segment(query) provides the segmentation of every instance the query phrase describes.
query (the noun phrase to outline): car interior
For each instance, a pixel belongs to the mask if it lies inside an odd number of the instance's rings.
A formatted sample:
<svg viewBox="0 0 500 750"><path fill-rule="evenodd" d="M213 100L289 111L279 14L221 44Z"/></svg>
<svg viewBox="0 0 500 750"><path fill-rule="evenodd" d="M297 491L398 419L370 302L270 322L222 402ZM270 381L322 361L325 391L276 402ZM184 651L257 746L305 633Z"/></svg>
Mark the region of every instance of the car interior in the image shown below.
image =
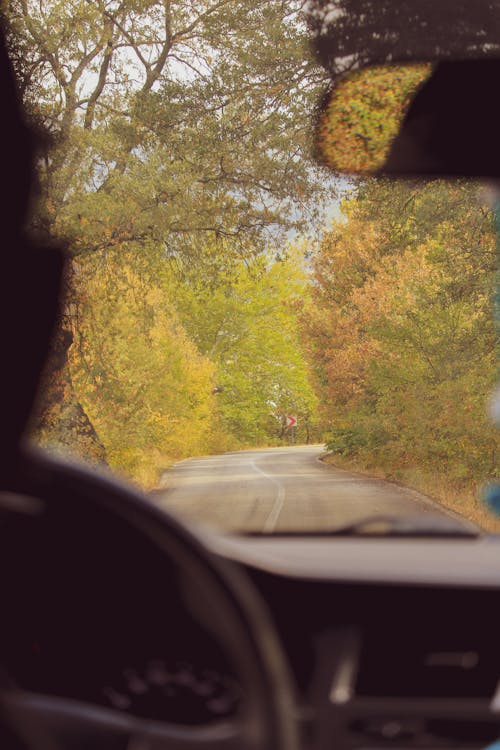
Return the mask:
<svg viewBox="0 0 500 750"><path fill-rule="evenodd" d="M426 532L425 527L355 524L338 534L223 534L201 528L151 502L151 498L103 472L54 457L28 443L23 436L58 313L58 292L64 273L63 246L42 246L23 231L32 193L33 134L25 127L5 46L0 49L4 177L10 184L2 199L3 239L0 281L2 360L1 375L0 614L0 748L7 750L245 750L401 750L449 748L479 750L493 744L500 735L500 548L497 537L470 525ZM400 112L387 114L396 123L376 160L364 170L390 175L458 176L493 179L500 178L498 139L499 105L494 89L500 62L500 6L495 2L346 1L341 4L346 22L341 34L330 1L310 0L309 11L314 49L333 80L317 111L318 159L337 172L358 173L328 124L345 81L377 66L428 63L417 87L400 94Z"/></svg>

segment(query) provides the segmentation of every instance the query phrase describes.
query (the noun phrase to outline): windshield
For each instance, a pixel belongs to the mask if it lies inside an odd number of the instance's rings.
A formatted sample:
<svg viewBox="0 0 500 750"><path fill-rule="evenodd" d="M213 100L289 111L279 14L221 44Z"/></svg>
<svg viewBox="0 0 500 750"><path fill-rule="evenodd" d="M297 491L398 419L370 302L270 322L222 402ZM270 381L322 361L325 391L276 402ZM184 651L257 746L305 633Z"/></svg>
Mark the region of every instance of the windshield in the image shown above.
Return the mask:
<svg viewBox="0 0 500 750"><path fill-rule="evenodd" d="M55 453L76 456L97 467L107 467L148 491L155 502L215 528L243 532L329 532L344 527L358 532L363 518L415 519L417 529L472 523L488 529L500 528L477 499L480 486L498 475L499 437L486 412L497 374L497 335L493 313L497 239L491 197L483 184L463 180L409 181L336 175L315 162L313 142L317 107L332 78L314 54L302 0L233 0L72 3L11 0L4 13L10 49L28 119L38 134L38 195L32 206L31 230L39 236L63 240L69 256L62 319L46 369L32 426L32 439ZM330 27L345 24L345 12L330 15ZM354 60L341 44L344 64Z"/></svg>

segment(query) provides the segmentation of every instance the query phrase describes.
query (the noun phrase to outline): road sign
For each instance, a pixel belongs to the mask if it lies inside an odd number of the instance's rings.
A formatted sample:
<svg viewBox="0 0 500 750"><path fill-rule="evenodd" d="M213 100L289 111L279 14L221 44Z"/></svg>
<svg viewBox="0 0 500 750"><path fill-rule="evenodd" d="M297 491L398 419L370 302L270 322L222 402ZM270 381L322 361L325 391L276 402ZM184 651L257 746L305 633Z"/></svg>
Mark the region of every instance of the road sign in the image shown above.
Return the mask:
<svg viewBox="0 0 500 750"><path fill-rule="evenodd" d="M297 425L297 417L293 416L287 416L286 419L286 426L289 427L296 427Z"/></svg>

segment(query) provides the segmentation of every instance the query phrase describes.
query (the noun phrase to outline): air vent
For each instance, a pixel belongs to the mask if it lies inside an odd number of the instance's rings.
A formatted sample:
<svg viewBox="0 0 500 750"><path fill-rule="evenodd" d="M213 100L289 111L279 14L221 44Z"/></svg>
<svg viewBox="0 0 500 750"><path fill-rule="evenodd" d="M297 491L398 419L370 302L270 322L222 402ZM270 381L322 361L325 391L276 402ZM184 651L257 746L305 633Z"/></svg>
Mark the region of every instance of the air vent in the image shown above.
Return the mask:
<svg viewBox="0 0 500 750"><path fill-rule="evenodd" d="M491 700L496 690L500 671L498 649L488 639L481 641L479 637L462 636L458 638L452 634L441 636L431 632L418 632L414 627L410 633L400 632L372 633L364 640L355 692L358 697L387 697L441 699L474 698Z"/></svg>

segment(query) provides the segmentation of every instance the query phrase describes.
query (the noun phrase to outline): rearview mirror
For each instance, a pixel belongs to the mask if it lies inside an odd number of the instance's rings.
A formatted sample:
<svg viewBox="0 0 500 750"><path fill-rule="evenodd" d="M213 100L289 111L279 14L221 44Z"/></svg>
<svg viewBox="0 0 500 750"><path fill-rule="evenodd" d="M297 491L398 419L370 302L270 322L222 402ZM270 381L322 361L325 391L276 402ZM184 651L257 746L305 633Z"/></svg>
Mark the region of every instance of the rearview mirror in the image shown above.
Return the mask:
<svg viewBox="0 0 500 750"><path fill-rule="evenodd" d="M342 79L339 84L328 91L321 106L316 130L316 145L318 160L336 171L364 174L378 172L386 162L392 143L398 132L416 90L431 75L431 65L399 65L395 66L380 66L359 70Z"/></svg>
<svg viewBox="0 0 500 750"><path fill-rule="evenodd" d="M328 91L321 104L316 125L316 154L319 161L337 172L361 174L379 174L436 177L458 176L500 178L500 105L496 93L500 78L500 59L482 59L413 64L382 65L360 69L343 77Z"/></svg>

